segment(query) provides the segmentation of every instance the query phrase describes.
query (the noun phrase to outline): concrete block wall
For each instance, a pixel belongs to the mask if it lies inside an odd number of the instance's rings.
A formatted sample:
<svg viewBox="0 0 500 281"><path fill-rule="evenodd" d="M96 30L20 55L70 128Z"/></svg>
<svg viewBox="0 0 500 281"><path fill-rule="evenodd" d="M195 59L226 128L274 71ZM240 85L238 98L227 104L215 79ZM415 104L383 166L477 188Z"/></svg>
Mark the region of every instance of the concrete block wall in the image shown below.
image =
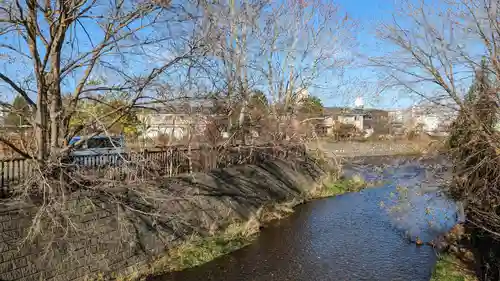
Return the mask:
<svg viewBox="0 0 500 281"><path fill-rule="evenodd" d="M0 280L49 280L53 281L80 280L88 280L93 276L103 273L109 277L113 273L125 273L147 262L150 255L137 249L137 245L126 244L122 233L120 233L117 221L118 218L111 208L100 208L90 209L85 214L73 220L78 231L73 231L63 238L61 233L54 235L48 229L43 241L39 238L34 241L24 241L26 235L30 228L35 208L9 208L0 204L0 245ZM85 208L83 201L75 200L77 206ZM156 247L163 250L165 245L159 243Z"/></svg>
<svg viewBox="0 0 500 281"><path fill-rule="evenodd" d="M97 191L80 191L72 193L67 200L66 216L71 219L72 225L68 227L67 220L57 220L68 232L63 232L61 228L54 230L55 223L50 220L49 212L42 215L44 219L41 226L43 233L33 241L24 241L39 207L23 206L7 199L0 202L0 280L46 280L51 281L88 280L102 272L110 280L114 280L113 276L126 274L148 264L166 250L193 233L209 233L217 223L219 228L233 220L245 220L260 207L271 202L291 200L306 192L322 174L322 169L310 163L291 163L282 161L278 163L255 166L251 165L224 169L207 174L200 174L162 180L147 187L148 192L155 189L154 203L144 207L141 199L126 192L125 201L133 203L136 209L147 208L163 215L163 219L158 219L122 208L117 202L104 197Z"/></svg>

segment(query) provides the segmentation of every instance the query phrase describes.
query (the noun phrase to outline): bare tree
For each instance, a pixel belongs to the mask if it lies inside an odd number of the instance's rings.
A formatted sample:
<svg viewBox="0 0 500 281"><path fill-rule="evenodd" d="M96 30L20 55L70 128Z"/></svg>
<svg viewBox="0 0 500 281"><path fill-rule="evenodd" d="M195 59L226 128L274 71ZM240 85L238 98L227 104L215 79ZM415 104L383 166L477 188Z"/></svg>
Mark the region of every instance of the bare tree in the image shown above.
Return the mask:
<svg viewBox="0 0 500 281"><path fill-rule="evenodd" d="M199 43L187 23L194 16L185 12L182 7L165 2L132 1L124 0L108 2L93 1L26 1L3 1L0 5L0 34L3 42L0 46L6 56L0 75L0 80L16 94L20 95L27 101L35 118L32 120L37 146L36 155L29 151L23 151L3 137L0 140L25 157L46 160L49 156L57 157L70 149L63 144L84 127L97 123L100 118L106 115L116 114L117 118L145 100L148 96L148 87L155 79L180 62L192 58L199 47ZM92 94L118 92L124 93L125 102L93 120L92 124L85 124L71 131L70 124L82 101L94 98ZM140 62L148 59L147 54L159 52L169 53L169 59L162 61L156 61L152 67L146 68ZM106 127L99 126L99 133L105 131Z"/></svg>
<svg viewBox="0 0 500 281"><path fill-rule="evenodd" d="M498 249L498 242L491 242L500 239L500 218L498 214L498 201L500 197L500 186L499 161L498 152L500 151L499 132L493 128L499 123L500 101L498 84L500 80L499 53L500 26L498 20L500 9L499 2L495 0L481 0L423 1L405 1L400 11L394 15L392 22L381 26L379 35L391 48L391 52L382 57L370 58L371 63L386 71L388 86L404 89L410 94L433 104L443 110L454 111L456 119L452 125L449 146L454 166L454 181L450 188L451 195L466 204L467 223L482 256L480 260L486 270L481 278L485 280L498 280L498 258L483 249Z"/></svg>
<svg viewBox="0 0 500 281"><path fill-rule="evenodd" d="M145 181L143 176L153 164L139 157L128 161L127 183L87 174L78 166L66 173L62 159L76 146L97 134L109 134L113 126L138 108L154 109L154 105L170 106L181 96L186 96L190 107L192 98L208 92L221 93L228 116L236 116L235 121L239 130L248 114L248 107L254 87L268 88L269 96L279 96L272 101L277 109L283 101L290 102L297 86L309 87L327 72L345 67L345 59L335 51L344 35L349 38L347 18L339 15L336 8L318 1L308 6L291 2L278 3L266 0L230 1L224 4L217 1L188 1L177 6L169 1L139 1L129 0L105 1L95 0L61 1L9 0L0 3L0 48L6 55L2 57L0 75L1 85L25 99L34 118L28 120L34 131L32 140L36 141L36 149L15 143L1 134L0 141L24 157L36 160L35 173L21 185L16 187L14 199L35 206L35 214L27 238L34 239L48 227L52 233L44 233L44 239L58 239L57 235L85 231L79 228L75 218L79 215L69 201L72 196L81 196L93 206L104 204L117 209L117 220L142 221L145 215L151 220L150 228L184 226L183 218L166 217L159 208L181 200L181 196L163 192ZM131 240L138 230L121 223ZM72 137L81 133L86 134L77 143L67 144ZM2 105L10 110L11 103L3 99ZM84 114L84 121L76 122ZM294 24L293 33L288 29ZM324 38L335 33L336 37ZM168 91L177 92L173 96Z"/></svg>
<svg viewBox="0 0 500 281"><path fill-rule="evenodd" d="M466 99L470 86L477 76L477 70L483 68L484 75L493 78L493 88L487 95L498 105L500 100L496 90L498 78L497 72L498 56L496 51L498 26L493 18L497 12L495 1L464 1L444 1L437 5L433 2L420 1L417 5L408 2L399 15L406 17L403 19L395 16L392 24L386 24L380 30L380 36L395 47L395 51L383 57L369 59L375 66L383 68L386 72L391 86L404 88L410 93L445 109L456 112L463 111L467 113L478 134L484 137L485 141L496 150L499 143L494 139L490 128L483 126L479 116L479 112L475 112Z"/></svg>
<svg viewBox="0 0 500 281"><path fill-rule="evenodd" d="M211 70L217 72L220 79L214 83L220 92L227 94L226 98L233 101L228 104L238 105L237 123L242 125L248 112L249 101L255 87L263 90L271 101L271 106L276 119L283 114L282 109L293 103L294 97L298 92L304 92L313 88L327 88L332 85L321 84L329 75L339 77L351 59L347 50L353 43L354 24L346 15L342 15L336 5L319 1L290 1L278 2L258 1L233 1L223 4L205 3L205 15L211 26L218 26L217 30L211 28L212 47L216 68Z"/></svg>
<svg viewBox="0 0 500 281"><path fill-rule="evenodd" d="M389 43L395 48L382 57L369 58L372 64L386 70L389 86L401 87L415 96L441 106L456 110L462 109L464 98L468 90L477 68L481 67L481 61L486 58L493 74L496 61L494 50L494 31L493 26L487 26L488 4L495 1L441 1L437 3L426 1L420 1L416 4L406 1L400 11L394 15L392 23L384 24L379 30L379 37ZM489 30L485 35L485 28Z"/></svg>
<svg viewBox="0 0 500 281"><path fill-rule="evenodd" d="M46 252L53 250L53 240L66 238L71 233L82 233L88 237L97 235L79 227L77 218L82 213L70 203L76 196L92 205L108 204L121 210L116 218L119 222L124 220L133 221L139 216L148 216L156 220L162 215L152 209L142 209L127 197L132 194L149 206L160 197L166 202L175 199L170 195L151 195L156 191L144 185L132 186L131 182L138 183L143 182L145 173L149 173L152 164L141 157L124 162L130 186L125 186L123 181L97 174L87 175L79 165L68 167L63 161L72 149L97 134L111 135L110 129L137 109L160 103L167 104L172 101L160 94L163 78L184 73L205 51L203 34L199 33L200 24L196 1L176 5L166 1L145 1L123 0L111 1L89 0L63 1L9 0L0 2L0 62L0 88L9 90L11 98L18 95L25 100L30 109L24 142L15 142L8 134L0 133L0 142L29 160L32 172L19 186L12 186L14 196L6 203L34 207L35 212L25 241L40 239L48 242L44 244ZM0 103L3 112L12 113L14 109L9 99L3 97ZM77 143L68 144L74 135L85 134ZM119 226L133 233L124 223ZM25 144L34 141L34 147Z"/></svg>
<svg viewBox="0 0 500 281"><path fill-rule="evenodd" d="M261 47L259 51L264 54L259 62L263 67L259 68L262 73L271 93L272 103L287 105L294 102L295 96L299 91L332 87L323 80L327 77L341 77L345 69L352 60L350 49L354 46L355 22L350 19L347 14L342 14L339 7L333 3L326 3L322 1L287 1L281 4L272 6L264 16L265 27L261 31L259 38Z"/></svg>

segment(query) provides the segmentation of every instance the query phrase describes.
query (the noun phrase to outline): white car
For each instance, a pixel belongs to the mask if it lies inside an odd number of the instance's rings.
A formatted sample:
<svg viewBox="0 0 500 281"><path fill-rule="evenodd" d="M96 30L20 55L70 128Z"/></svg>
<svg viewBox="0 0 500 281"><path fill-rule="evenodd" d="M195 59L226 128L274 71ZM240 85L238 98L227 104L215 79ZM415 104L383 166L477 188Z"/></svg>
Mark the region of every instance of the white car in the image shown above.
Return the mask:
<svg viewBox="0 0 500 281"><path fill-rule="evenodd" d="M87 140L80 146L71 152L70 155L73 161L72 162L80 166L89 166L93 167L113 165L117 165L121 164L127 155L125 149L125 142L123 136L96 136ZM79 141L82 137L75 137L70 141L70 145Z"/></svg>

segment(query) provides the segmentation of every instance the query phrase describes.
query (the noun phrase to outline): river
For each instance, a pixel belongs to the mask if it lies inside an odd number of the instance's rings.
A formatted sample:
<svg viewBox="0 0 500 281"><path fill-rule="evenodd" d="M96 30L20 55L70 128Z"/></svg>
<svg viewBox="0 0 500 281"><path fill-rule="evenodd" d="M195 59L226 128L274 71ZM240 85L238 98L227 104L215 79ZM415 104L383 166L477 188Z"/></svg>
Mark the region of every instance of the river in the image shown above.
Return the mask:
<svg viewBox="0 0 500 281"><path fill-rule="evenodd" d="M251 245L198 267L149 279L158 281L239 280L257 281L292 280L381 281L429 281L436 261L436 253L431 246L417 246L405 237L405 232L427 241L448 230L456 223L455 212L457 206L439 194L436 183L446 171L437 171L441 165L436 166L434 161L424 163L406 159L387 159L383 161L353 161L346 169L346 177L355 172L370 180L382 180L386 183L379 187L367 189L363 191L310 202L297 207L295 213L263 230L260 236ZM409 189L399 188L405 184Z"/></svg>

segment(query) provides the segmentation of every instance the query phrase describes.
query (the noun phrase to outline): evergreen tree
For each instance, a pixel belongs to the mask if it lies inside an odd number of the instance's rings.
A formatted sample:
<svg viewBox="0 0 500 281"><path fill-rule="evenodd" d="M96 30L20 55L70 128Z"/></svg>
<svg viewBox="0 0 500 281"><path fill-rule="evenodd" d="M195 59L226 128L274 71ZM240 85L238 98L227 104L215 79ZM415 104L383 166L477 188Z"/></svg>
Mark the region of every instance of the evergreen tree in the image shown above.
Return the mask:
<svg viewBox="0 0 500 281"><path fill-rule="evenodd" d="M5 121L5 125L12 127L20 128L24 126L30 125L29 119L31 118L31 112L28 104L22 96L18 95L15 98L12 104L12 108L7 115Z"/></svg>
<svg viewBox="0 0 500 281"><path fill-rule="evenodd" d="M320 98L313 96L309 96L300 102L302 102L302 103L300 107L299 112L303 114L315 116L319 116L323 115L324 109L324 107Z"/></svg>
<svg viewBox="0 0 500 281"><path fill-rule="evenodd" d="M269 105L269 103L267 98L263 92L259 90L254 90L250 100L250 107L254 109L264 110L265 108L266 110Z"/></svg>

